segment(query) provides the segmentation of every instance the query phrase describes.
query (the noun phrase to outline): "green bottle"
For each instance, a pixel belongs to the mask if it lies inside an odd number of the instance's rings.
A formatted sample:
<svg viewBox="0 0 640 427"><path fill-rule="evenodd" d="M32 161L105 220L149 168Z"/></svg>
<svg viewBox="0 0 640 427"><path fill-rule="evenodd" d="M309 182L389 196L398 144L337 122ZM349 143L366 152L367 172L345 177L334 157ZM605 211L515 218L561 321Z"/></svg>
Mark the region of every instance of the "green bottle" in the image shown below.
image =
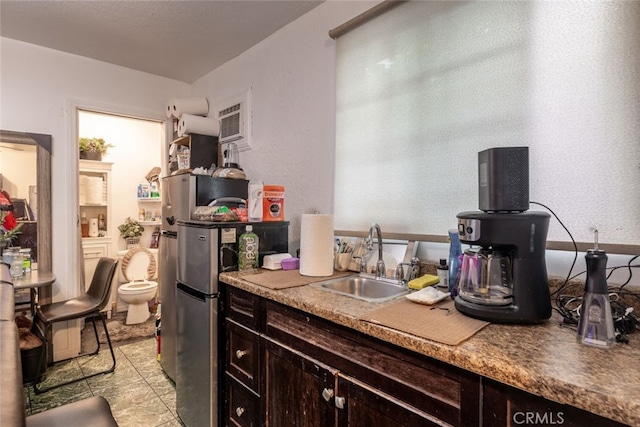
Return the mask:
<svg viewBox="0 0 640 427"><path fill-rule="evenodd" d="M247 225L245 233L242 234L239 239L239 269L242 270L254 268L258 268L259 240L257 235L253 233L251 225Z"/></svg>

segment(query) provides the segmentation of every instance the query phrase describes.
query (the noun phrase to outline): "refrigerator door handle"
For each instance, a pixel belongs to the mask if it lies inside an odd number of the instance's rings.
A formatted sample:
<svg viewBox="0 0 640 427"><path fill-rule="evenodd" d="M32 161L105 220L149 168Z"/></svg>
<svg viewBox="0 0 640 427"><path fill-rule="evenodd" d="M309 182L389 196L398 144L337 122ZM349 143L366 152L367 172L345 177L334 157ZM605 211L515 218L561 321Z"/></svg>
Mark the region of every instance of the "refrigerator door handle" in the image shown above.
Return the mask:
<svg viewBox="0 0 640 427"><path fill-rule="evenodd" d="M183 284L184 283L177 282L177 290L182 292L188 296L202 302L205 302L207 298L218 298L219 294L217 293L208 295L198 291Z"/></svg>

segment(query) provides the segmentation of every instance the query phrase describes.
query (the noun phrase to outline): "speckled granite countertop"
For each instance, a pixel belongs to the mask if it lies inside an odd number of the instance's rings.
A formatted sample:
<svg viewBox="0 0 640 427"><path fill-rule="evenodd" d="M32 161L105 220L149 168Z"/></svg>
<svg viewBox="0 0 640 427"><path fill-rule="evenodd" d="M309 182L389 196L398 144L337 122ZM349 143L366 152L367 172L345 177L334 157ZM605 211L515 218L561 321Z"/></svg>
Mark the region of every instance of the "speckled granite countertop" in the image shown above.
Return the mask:
<svg viewBox="0 0 640 427"><path fill-rule="evenodd" d="M264 270L246 272L221 273L220 280L228 284L274 301L290 306L394 344L434 358L557 402L567 404L634 426L640 426L640 334L632 334L629 345L619 344L608 350L588 347L577 343L575 330L562 326L553 318L544 324L522 326L491 324L458 346L445 345L367 322L358 320L359 316L394 302L380 303L371 303L306 286L277 290L273 290L242 280L242 276Z"/></svg>

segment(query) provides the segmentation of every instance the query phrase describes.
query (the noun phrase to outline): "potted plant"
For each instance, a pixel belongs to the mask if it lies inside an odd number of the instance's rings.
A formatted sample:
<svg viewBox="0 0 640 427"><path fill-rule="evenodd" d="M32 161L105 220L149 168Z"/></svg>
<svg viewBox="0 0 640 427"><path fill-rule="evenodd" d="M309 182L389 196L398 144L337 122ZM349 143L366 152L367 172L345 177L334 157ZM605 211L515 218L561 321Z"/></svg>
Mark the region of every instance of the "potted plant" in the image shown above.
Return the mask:
<svg viewBox="0 0 640 427"><path fill-rule="evenodd" d="M129 249L139 246L140 237L144 231L144 227L137 221L131 218L132 217L127 217L125 221L120 225L118 227L119 232L120 230L121 235L125 240L127 244L126 248Z"/></svg>
<svg viewBox="0 0 640 427"><path fill-rule="evenodd" d="M106 143L105 139L99 138L92 138L81 137L79 140L79 151L80 159L84 159L102 161L102 155L106 154L108 148L113 147L113 145Z"/></svg>

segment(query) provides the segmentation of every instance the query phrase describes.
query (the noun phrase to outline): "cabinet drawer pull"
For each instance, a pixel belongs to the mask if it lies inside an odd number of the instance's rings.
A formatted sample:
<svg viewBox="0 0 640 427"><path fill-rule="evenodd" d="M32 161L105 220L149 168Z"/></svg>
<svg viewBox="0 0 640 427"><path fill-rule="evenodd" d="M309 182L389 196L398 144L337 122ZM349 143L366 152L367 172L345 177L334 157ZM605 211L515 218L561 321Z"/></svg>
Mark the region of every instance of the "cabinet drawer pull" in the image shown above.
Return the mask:
<svg viewBox="0 0 640 427"><path fill-rule="evenodd" d="M334 394L334 392L332 389L324 388L322 392L322 396L326 401L330 401Z"/></svg>
<svg viewBox="0 0 640 427"><path fill-rule="evenodd" d="M345 398L343 397L336 396L335 399L335 406L339 409L344 409L345 403Z"/></svg>
<svg viewBox="0 0 640 427"><path fill-rule="evenodd" d="M237 349L236 354L237 359L240 359L244 357L248 352L245 350L238 350Z"/></svg>
<svg viewBox="0 0 640 427"><path fill-rule="evenodd" d="M243 407L237 407L235 411L238 417L240 417L244 414L245 410Z"/></svg>

